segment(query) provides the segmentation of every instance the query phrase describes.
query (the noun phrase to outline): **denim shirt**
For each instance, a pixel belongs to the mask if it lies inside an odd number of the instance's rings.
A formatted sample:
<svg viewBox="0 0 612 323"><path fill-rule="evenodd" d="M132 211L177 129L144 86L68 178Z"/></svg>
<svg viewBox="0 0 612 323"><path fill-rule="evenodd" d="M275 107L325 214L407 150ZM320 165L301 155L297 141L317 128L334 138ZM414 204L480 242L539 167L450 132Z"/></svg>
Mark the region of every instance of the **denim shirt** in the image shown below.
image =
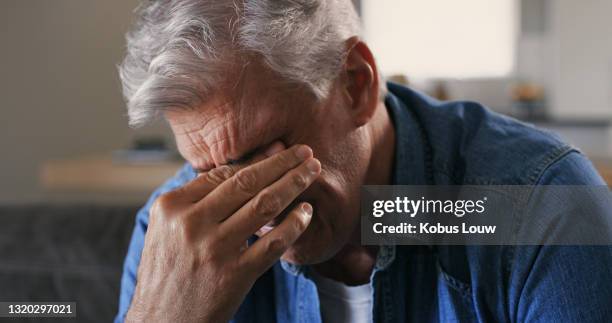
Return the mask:
<svg viewBox="0 0 612 323"><path fill-rule="evenodd" d="M612 320L612 247L601 246L382 246L379 251L370 282L374 288L373 318L377 322L604 322ZM578 151L551 134L492 112L479 104L471 102L440 102L407 88L389 82L385 103L396 128L396 145L393 184L422 185L606 185L589 161ZM256 281L232 320L237 323L254 322L321 322L317 290L309 274L309 268L280 261ZM177 188L194 178L195 173L188 164L157 190L138 214L132 239L125 262L121 285L120 306L115 322L122 322L132 300L148 219L149 207L159 194Z"/></svg>

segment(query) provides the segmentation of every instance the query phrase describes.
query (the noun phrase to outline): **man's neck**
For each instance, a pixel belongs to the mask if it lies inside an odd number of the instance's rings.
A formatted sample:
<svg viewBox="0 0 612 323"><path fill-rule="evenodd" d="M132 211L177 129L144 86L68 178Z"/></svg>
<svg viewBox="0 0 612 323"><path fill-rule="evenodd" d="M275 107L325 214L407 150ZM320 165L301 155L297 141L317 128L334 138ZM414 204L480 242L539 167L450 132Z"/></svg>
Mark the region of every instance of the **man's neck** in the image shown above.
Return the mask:
<svg viewBox="0 0 612 323"><path fill-rule="evenodd" d="M348 285L360 285L369 282L375 263L378 250L376 246L361 246L360 241L360 229L359 224L355 229L349 242L331 259L323 263L313 266L314 270L321 275ZM365 178L365 185L387 185L392 182L395 148L395 130L391 119L384 103L380 102L372 119L367 126L366 132L370 145L370 163Z"/></svg>
<svg viewBox="0 0 612 323"><path fill-rule="evenodd" d="M392 183L393 170L395 155L395 143L396 139L394 126L388 111L384 103L380 102L374 115L370 123L368 123L368 136L370 140L370 164L366 174L364 184L367 185L388 185Z"/></svg>

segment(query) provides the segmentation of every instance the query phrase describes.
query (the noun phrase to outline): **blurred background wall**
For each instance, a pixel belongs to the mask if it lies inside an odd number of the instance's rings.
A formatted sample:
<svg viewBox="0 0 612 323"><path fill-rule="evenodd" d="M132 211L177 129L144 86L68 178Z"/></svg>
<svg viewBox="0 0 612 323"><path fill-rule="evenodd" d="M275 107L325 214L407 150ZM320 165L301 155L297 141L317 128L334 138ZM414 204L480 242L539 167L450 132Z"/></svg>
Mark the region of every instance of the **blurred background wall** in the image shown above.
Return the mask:
<svg viewBox="0 0 612 323"><path fill-rule="evenodd" d="M545 54L544 61L549 60L553 65L551 74L553 81L551 88L553 92L551 106L556 108L555 113L568 118L603 118L610 119L612 115L612 36L612 20L610 16L612 12L612 1L606 0L588 0L584 1L560 0L548 0L551 45Z"/></svg>
<svg viewBox="0 0 612 323"><path fill-rule="evenodd" d="M0 203L16 203L35 202L44 199L39 177L41 164L48 160L70 158L128 146L132 138L137 135L128 128L116 68L124 53L124 35L132 18L132 10L137 6L138 0L89 1L75 0L47 1L35 0L2 0L0 4L0 108L2 112L0 119ZM147 127L146 132L158 131Z"/></svg>
<svg viewBox="0 0 612 323"><path fill-rule="evenodd" d="M134 159L134 154L122 152L119 159L116 151L140 145L134 143L153 137L158 149L160 140L171 146L172 138L161 123L135 131L128 128L116 66L124 55L124 35L130 24L138 0L93 1L71 0L2 0L0 4L0 108L2 112L0 119L0 204L18 204L53 201L118 203L122 200L135 204L143 203L151 189L161 183L180 163L174 159L154 158L143 164L126 162ZM612 160L612 40L612 23L608 16L612 9L611 0L427 0L355 0L364 19L365 36L387 77L410 85L443 99L469 99L482 102L495 110L556 131L605 166Z"/></svg>
<svg viewBox="0 0 612 323"><path fill-rule="evenodd" d="M609 174L612 157L612 53L612 21L609 16L612 11L612 1L606 0L464 0L460 1L438 0L362 0L361 4L366 39L371 46L385 75L444 100L468 99L480 102L499 112L556 132L583 151L593 160L604 175Z"/></svg>
<svg viewBox="0 0 612 323"><path fill-rule="evenodd" d="M454 98L468 97L485 103L498 110L510 113L513 98L509 94L510 87L520 82L532 84L542 88L546 105L543 109L549 119L583 121L612 117L612 39L612 25L609 15L612 10L612 0L586 0L582 1L562 0L469 0L459 1L435 0L428 1L410 0L401 1L389 0L374 1L362 0L366 37L378 55L379 63L386 74L401 74L416 85L432 80L443 81L450 96Z"/></svg>

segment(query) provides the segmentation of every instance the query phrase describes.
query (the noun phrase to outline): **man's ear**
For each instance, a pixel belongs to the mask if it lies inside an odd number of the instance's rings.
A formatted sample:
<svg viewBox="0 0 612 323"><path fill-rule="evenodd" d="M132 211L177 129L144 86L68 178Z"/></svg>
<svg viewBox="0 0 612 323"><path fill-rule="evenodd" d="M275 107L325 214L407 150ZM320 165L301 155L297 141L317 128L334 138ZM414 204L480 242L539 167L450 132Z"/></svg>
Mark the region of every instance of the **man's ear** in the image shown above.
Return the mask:
<svg viewBox="0 0 612 323"><path fill-rule="evenodd" d="M345 91L348 100L355 125L359 127L367 123L373 116L379 101L379 77L377 67L373 56L368 46L357 37L352 37L346 42L348 50L343 70Z"/></svg>

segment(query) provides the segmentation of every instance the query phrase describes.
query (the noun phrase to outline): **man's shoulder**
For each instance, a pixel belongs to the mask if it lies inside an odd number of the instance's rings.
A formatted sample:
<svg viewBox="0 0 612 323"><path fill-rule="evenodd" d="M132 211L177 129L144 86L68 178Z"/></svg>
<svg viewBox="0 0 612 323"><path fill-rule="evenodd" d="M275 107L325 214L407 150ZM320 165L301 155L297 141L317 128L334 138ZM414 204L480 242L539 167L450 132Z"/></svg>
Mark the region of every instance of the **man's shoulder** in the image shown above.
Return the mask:
<svg viewBox="0 0 612 323"><path fill-rule="evenodd" d="M436 177L444 177L448 182L456 184L534 184L545 169L575 149L567 144L554 133L541 129L495 112L481 104L469 101L459 101L441 102L415 91L405 88L396 86L390 88L414 114L421 126L431 151L432 164Z"/></svg>

